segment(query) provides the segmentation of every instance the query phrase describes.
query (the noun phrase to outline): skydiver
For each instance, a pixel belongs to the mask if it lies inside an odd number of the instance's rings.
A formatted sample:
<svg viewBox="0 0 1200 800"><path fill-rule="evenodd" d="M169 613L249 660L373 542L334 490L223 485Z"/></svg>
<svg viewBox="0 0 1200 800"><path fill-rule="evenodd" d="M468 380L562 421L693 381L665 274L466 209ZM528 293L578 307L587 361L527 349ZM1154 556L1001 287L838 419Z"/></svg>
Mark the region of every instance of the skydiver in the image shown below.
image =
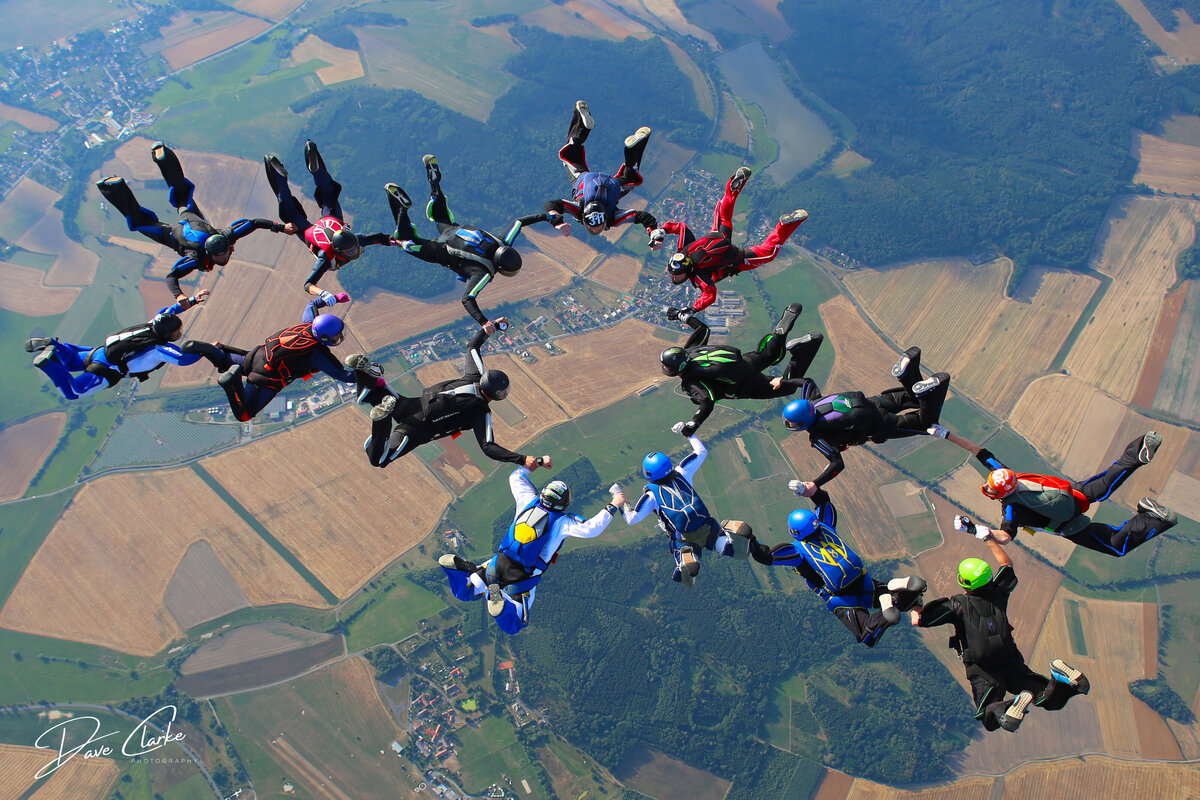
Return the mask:
<svg viewBox="0 0 1200 800"><path fill-rule="evenodd" d="M92 347L75 345L53 338L37 337L29 339L24 345L27 352L41 351L33 358L33 365L45 373L66 399L75 399L103 388L110 388L129 375L141 381L147 380L152 372L169 363L184 367L196 363L202 356L174 344L182 337L182 322L178 315L190 307L204 302L209 295L209 290L201 290L194 296L162 309L148 322L126 328L107 336L103 345Z"/></svg>
<svg viewBox="0 0 1200 800"><path fill-rule="evenodd" d="M560 149L559 155L573 181L572 200L558 199L547 201L544 207L550 222L565 235L569 234L569 224L563 219L566 213L581 222L590 234L595 235L631 221L643 226L648 234L648 245L651 250L659 249L665 239L665 232L659 228L656 218L648 212L618 209L618 201L644 180L639 172L642 155L651 133L651 128L641 127L624 141L624 162L615 176L589 171L586 162L584 144L595 124L585 101L581 100L575 104L566 144Z"/></svg>
<svg viewBox="0 0 1200 800"><path fill-rule="evenodd" d="M375 402L386 390L382 368L361 353L348 356L345 367L329 349L343 342L345 330L343 319L331 313L318 315L319 310L331 304L322 296L312 300L307 304L300 323L277 332L260 345L247 352L228 345L193 342L190 349L208 358L223 373L217 382L225 391L235 417L242 422L251 420L284 388L297 378L306 378L314 372L321 372L338 381L357 385L360 400ZM334 298L334 302L348 302L349 297L343 294Z"/></svg>
<svg viewBox="0 0 1200 800"><path fill-rule="evenodd" d="M268 219L239 219L226 228L216 228L210 224L194 199L194 184L186 178L176 154L162 142L152 144L152 157L169 189L169 202L177 209L178 221L169 225L160 221L154 212L140 205L124 179L117 176L108 177L97 184L102 196L125 218L129 229L173 250L181 256L167 275L168 287L183 310L187 308L188 296L180 289L179 280L195 270L207 272L218 266L228 265L236 241L256 230L269 229L277 233L293 234L298 231L293 223L282 224Z"/></svg>
<svg viewBox="0 0 1200 800"><path fill-rule="evenodd" d="M745 249L734 246L731 240L734 208L737 198L752 172L748 167L743 166L738 168L727 183L724 195L716 206L712 231L698 239L684 222L668 221L662 226L666 233L678 235L676 251L671 257L666 270L672 283L678 285L689 281L701 290L701 294L686 311L696 313L711 305L716 299L716 282L737 273L752 270L774 260L781 247L808 216L807 210L798 209L781 217L772 232L761 244Z"/></svg>
<svg viewBox="0 0 1200 800"><path fill-rule="evenodd" d="M686 436L694 434L712 412L717 402L727 398L754 399L776 398L792 395L803 383L803 376L820 346L821 334L811 334L785 343L786 337L803 309L799 302L788 306L773 331L761 339L756 352L745 355L738 349L730 346L707 346L710 328L694 316L685 314L681 319L679 309L667 308L668 319L680 319L694 330L682 347L669 347L659 355L664 375L680 378L682 391L699 407L691 420L681 423L681 433ZM761 371L782 361L785 350L791 355L783 377L767 377Z"/></svg>
<svg viewBox="0 0 1200 800"><path fill-rule="evenodd" d="M893 367L892 374L902 385L870 397L859 391L850 391L822 396L814 382L806 380L801 390L802 399L793 400L784 407L783 416L786 427L794 431L808 430L813 447L825 456L829 463L813 481L792 481L790 487L799 494L810 497L844 469L841 451L870 441L880 443L893 439L926 434L929 427L938 421L950 384L950 376L943 371L921 380L919 347L910 347Z"/></svg>
<svg viewBox="0 0 1200 800"><path fill-rule="evenodd" d="M957 581L965 593L933 600L923 606L918 603L909 613L912 625L920 627L954 625L954 633L949 642L951 648L957 650L964 665L975 705L975 716L987 731L1003 730L1016 731L1031 703L1048 711L1060 711L1073 696L1089 693L1090 684L1082 672L1057 659L1050 661L1051 678L1035 673L1026 663L1012 636L1007 610L1010 595L1017 585L1017 578L1008 555L990 536L985 541L1001 568L993 575L990 564L978 558L967 558L958 565ZM1016 695L1011 701L1004 700L1007 692Z"/></svg>
<svg viewBox="0 0 1200 800"><path fill-rule="evenodd" d="M1016 473L1004 466L991 452L936 424L930 428L930 434L954 443L971 453L988 471L986 482L980 487L983 495L1001 502L1003 520L998 530L971 523L971 532L982 537L991 536L1004 545L1016 536L1018 528L1041 529L1065 538L1080 546L1114 557L1124 556L1135 548L1177 524L1177 514L1149 497L1139 499L1136 514L1119 526L1092 521L1086 514L1091 503L1107 500L1135 470L1151 461L1162 440L1158 433L1150 431L1129 443L1119 458L1104 470L1080 482L1032 473Z"/></svg>
<svg viewBox="0 0 1200 800"><path fill-rule="evenodd" d="M827 607L853 634L857 642L873 648L887 628L899 622L902 613L919 603L927 582L916 576L895 578L884 584L873 581L866 571L861 558L837 533L837 512L826 491L818 490L811 498L816 510L798 509L789 514L788 525L793 541L779 544L771 548L768 561L776 565L791 566L825 602Z"/></svg>
<svg viewBox="0 0 1200 800"><path fill-rule="evenodd" d="M437 239L423 239L418 235L409 218L410 199L401 187L389 182L385 187L396 224L394 239L406 252L424 261L445 266L467 284L461 301L468 312L481 326L488 322L487 316L482 313L476 299L497 273L503 276L514 276L522 266L521 256L513 244L523 227L546 220L548 215L544 213L517 218L502 239L477 227L457 224L440 186L441 172L435 156L426 154L423 158L430 187L431 198L426 209L427 218L436 223L438 231Z"/></svg>
<svg viewBox="0 0 1200 800"><path fill-rule="evenodd" d="M314 180L314 198L321 209L321 217L314 223L309 221L303 207L292 193L288 181L288 172L276 154L264 155L264 163L267 179L278 201L280 218L293 226L293 232L317 258L312 271L305 282L305 290L308 294L323 297L328 305L334 305L334 295L321 289L317 284L328 270L337 270L360 256L365 245L393 245L391 237L384 233L355 235L346 221L339 201L342 185L332 178L314 142L307 139L304 150L305 163Z"/></svg>
<svg viewBox="0 0 1200 800"><path fill-rule="evenodd" d="M452 554L443 555L437 560L446 573L453 594L458 600L471 601L487 596L487 611L505 633L515 634L528 624L529 611L535 599L536 588L543 574L555 560L559 549L568 537L590 539L600 535L617 514L617 507L626 501L618 492L607 506L588 520L565 512L571 501L570 488L562 480L553 480L539 492L530 481L528 468L520 466L511 474L509 482L517 510L496 554L481 566Z"/></svg>
<svg viewBox="0 0 1200 800"><path fill-rule="evenodd" d="M642 474L649 481L632 509L620 501L626 523L633 526L653 513L658 517L658 528L668 535L670 550L675 563L672 580L691 588L700 569L700 559L704 548L741 561L752 555L761 563L771 564L767 548L757 543L749 525L740 521L720 523L712 516L694 488L695 476L706 458L707 450L695 435L688 435L692 451L676 465L662 452L651 452L643 458ZM614 485L611 490L623 500L620 488Z"/></svg>
<svg viewBox="0 0 1200 800"><path fill-rule="evenodd" d="M370 464L383 468L421 445L446 436L456 436L464 430L473 430L482 451L489 459L521 465L532 471L539 466L552 467L550 456L538 457L511 452L494 441L489 403L507 398L510 378L501 370L485 370L480 352L491 333L508 323L505 318L499 317L482 325L469 344L461 377L444 381L425 388L420 397L412 398L388 393L371 411L372 433L364 445Z"/></svg>

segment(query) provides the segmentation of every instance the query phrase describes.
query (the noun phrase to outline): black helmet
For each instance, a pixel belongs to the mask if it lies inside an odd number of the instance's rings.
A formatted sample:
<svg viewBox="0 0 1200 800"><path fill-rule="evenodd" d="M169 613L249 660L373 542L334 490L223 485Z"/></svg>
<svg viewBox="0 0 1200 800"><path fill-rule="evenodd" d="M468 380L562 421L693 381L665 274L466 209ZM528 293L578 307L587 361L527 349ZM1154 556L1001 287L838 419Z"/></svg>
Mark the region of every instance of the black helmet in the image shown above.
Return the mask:
<svg viewBox="0 0 1200 800"><path fill-rule="evenodd" d="M208 256L212 258L218 258L229 253L231 249L231 243L228 237L222 234L214 234L208 236L204 242L204 249Z"/></svg>
<svg viewBox="0 0 1200 800"><path fill-rule="evenodd" d="M667 266L666 270L672 282L676 284L684 283L691 274L694 266L694 261L690 255L680 252L676 252L671 257Z"/></svg>
<svg viewBox="0 0 1200 800"><path fill-rule="evenodd" d="M479 384L482 391L487 395L490 400L502 400L507 396L510 384L508 376L502 371L489 369L483 373Z"/></svg>
<svg viewBox="0 0 1200 800"><path fill-rule="evenodd" d="M676 346L665 349L660 355L660 360L666 373L671 376L678 375L689 360L687 353L683 348Z"/></svg>
<svg viewBox="0 0 1200 800"><path fill-rule="evenodd" d="M562 512L569 506L571 499L571 492L566 483L560 480L555 480L544 486L539 495L539 503L548 510Z"/></svg>
<svg viewBox="0 0 1200 800"><path fill-rule="evenodd" d="M522 261L520 254L517 250L510 246L501 244L497 249L493 257L493 262L501 275L510 276L514 275L521 269Z"/></svg>
<svg viewBox="0 0 1200 800"><path fill-rule="evenodd" d="M160 313L153 318L150 323L151 331L156 337L165 341L182 329L182 321L176 314L170 313Z"/></svg>
<svg viewBox="0 0 1200 800"><path fill-rule="evenodd" d="M591 201L585 205L581 213L581 218L585 225L593 227L597 227L605 225L607 218L604 206L600 201Z"/></svg>
<svg viewBox="0 0 1200 800"><path fill-rule="evenodd" d="M333 249L338 256L346 260L351 260L355 259L361 255L362 248L356 235L346 227L333 233L330 238L330 243Z"/></svg>

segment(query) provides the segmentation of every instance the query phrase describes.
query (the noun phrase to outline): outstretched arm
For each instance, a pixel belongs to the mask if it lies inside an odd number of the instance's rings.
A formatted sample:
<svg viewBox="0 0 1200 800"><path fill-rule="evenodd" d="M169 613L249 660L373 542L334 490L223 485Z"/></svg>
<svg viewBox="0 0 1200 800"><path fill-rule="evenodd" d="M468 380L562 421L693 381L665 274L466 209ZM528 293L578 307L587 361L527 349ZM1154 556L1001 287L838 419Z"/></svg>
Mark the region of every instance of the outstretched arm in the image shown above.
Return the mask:
<svg viewBox="0 0 1200 800"><path fill-rule="evenodd" d="M512 472L509 479L510 489L518 509L526 507L537 499L537 492L529 478L529 470L522 466Z"/></svg>
<svg viewBox="0 0 1200 800"><path fill-rule="evenodd" d="M707 344L710 334L710 329L704 322L695 316L689 315L683 321L694 330L686 341L683 346L684 350Z"/></svg>
<svg viewBox="0 0 1200 800"><path fill-rule="evenodd" d="M654 496L647 492L644 492L633 507L625 506L623 513L624 519L628 525L633 525L645 519L656 511L658 507Z"/></svg>
<svg viewBox="0 0 1200 800"><path fill-rule="evenodd" d="M471 340L464 358L462 377L467 380L476 381L481 377L484 371L484 367L481 355L481 350L491 333L485 327L481 327L475 334ZM485 317L484 323L488 322Z"/></svg>
<svg viewBox="0 0 1200 800"><path fill-rule="evenodd" d="M546 211L539 214L529 215L521 217L515 220L507 233L504 235L503 240L506 245L511 246L523 228L536 223L549 220L549 215ZM561 210L558 212L561 217Z"/></svg>
<svg viewBox="0 0 1200 800"><path fill-rule="evenodd" d="M318 285L319 281L331 266L331 261L324 255L318 257L310 274L306 280L304 288L306 292L311 295L319 295L323 292Z"/></svg>
<svg viewBox="0 0 1200 800"><path fill-rule="evenodd" d="M224 233L231 241L235 241L251 233L256 230L267 229L277 233L294 234L297 229L294 223L280 223L269 219L258 218L254 219L238 219L225 229Z"/></svg>
<svg viewBox="0 0 1200 800"><path fill-rule="evenodd" d="M185 300L188 296L181 288L179 280L199 268L200 264L196 257L188 256L176 261L171 270L166 277L168 288L177 301Z"/></svg>
<svg viewBox="0 0 1200 800"><path fill-rule="evenodd" d="M706 458L707 451L703 443L694 435L688 437L689 444L691 445L693 452L681 460L677 468L679 471L689 483L693 482L696 474Z"/></svg>
<svg viewBox="0 0 1200 800"><path fill-rule="evenodd" d="M527 456L508 450L494 441L490 412L484 412L477 417L473 427L473 431L484 455L493 460L521 465L528 469L531 463L537 463L532 456Z"/></svg>

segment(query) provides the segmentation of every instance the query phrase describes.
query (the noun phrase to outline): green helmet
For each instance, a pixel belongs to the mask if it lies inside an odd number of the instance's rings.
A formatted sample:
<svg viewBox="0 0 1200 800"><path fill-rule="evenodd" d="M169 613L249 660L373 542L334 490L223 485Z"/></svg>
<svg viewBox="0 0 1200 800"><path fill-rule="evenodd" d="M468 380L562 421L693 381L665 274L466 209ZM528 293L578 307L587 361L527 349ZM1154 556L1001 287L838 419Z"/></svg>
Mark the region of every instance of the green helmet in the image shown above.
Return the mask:
<svg viewBox="0 0 1200 800"><path fill-rule="evenodd" d="M992 579L992 569L986 561L978 558L968 558L961 561L958 570L958 582L960 586L969 591L978 589L986 585Z"/></svg>

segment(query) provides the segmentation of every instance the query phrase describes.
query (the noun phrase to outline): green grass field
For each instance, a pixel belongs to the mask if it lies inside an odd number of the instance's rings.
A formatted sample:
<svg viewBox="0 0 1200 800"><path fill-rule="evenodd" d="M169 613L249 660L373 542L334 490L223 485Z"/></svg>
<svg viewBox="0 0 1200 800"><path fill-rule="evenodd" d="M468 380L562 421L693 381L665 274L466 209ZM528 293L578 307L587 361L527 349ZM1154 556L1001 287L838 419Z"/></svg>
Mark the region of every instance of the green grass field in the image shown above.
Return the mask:
<svg viewBox="0 0 1200 800"><path fill-rule="evenodd" d="M785 480L790 478L791 467L775 443L765 432L751 430L743 433L740 437L750 458L747 467L751 480L759 480L770 477L781 477Z"/></svg>
<svg viewBox="0 0 1200 800"><path fill-rule="evenodd" d="M114 403L96 403L86 410L86 423L81 427L65 430L66 444L51 457L40 477L34 481L26 492L27 496L39 495L69 486L78 479L83 469L95 456L96 452L114 426L122 409L121 405Z"/></svg>
<svg viewBox="0 0 1200 800"><path fill-rule="evenodd" d="M1053 468L1023 439L1005 426L985 442L985 446L1005 465L1019 472L1039 472L1047 474L1056 474ZM972 458L970 462L982 470L977 461Z"/></svg>
<svg viewBox="0 0 1200 800"><path fill-rule="evenodd" d="M1066 616L1071 650L1076 656L1088 656L1088 650L1080 613L1078 600L1064 599L1064 612Z"/></svg>
<svg viewBox="0 0 1200 800"><path fill-rule="evenodd" d="M396 642L417 631L419 620L433 616L447 606L443 598L417 585L403 576L394 576L385 585L394 587L384 593L382 589L371 592L376 601L349 625L346 634L348 651L355 652L378 644ZM353 611L348 608L343 612L343 616Z"/></svg>
<svg viewBox="0 0 1200 800"><path fill-rule="evenodd" d="M918 450L900 459L897 463L920 479L929 482L934 482L963 463L968 456L964 451L954 446L932 441L928 441Z"/></svg>
<svg viewBox="0 0 1200 800"><path fill-rule="evenodd" d="M909 550L914 554L936 547L942 542L942 537L931 513L913 515L901 518L897 522L904 534Z"/></svg>
<svg viewBox="0 0 1200 800"><path fill-rule="evenodd" d="M1161 583L1158 589L1158 601L1166 610L1165 624L1160 627L1160 666L1161 674L1172 688L1186 701L1190 701L1200 689L1200 610L1195 602L1196 590L1196 580L1192 579Z"/></svg>
<svg viewBox="0 0 1200 800"><path fill-rule="evenodd" d="M993 419L962 398L953 395L945 401L940 418L941 422L948 428L974 442L982 442L994 433L999 427L998 423Z"/></svg>
<svg viewBox="0 0 1200 800"><path fill-rule="evenodd" d="M533 787L535 771L525 748L517 742L512 724L507 718L491 716L482 719L479 728L465 727L454 732L462 746L458 753L458 758L462 768L461 782L464 790L472 794L482 794L488 786L499 781L502 773L507 775L519 787L521 779L527 779Z"/></svg>
<svg viewBox="0 0 1200 800"><path fill-rule="evenodd" d="M6 601L29 562L78 490L72 490L47 497L7 504L3 508L0 524L0 607Z"/></svg>
<svg viewBox="0 0 1200 800"><path fill-rule="evenodd" d="M42 701L101 703L135 697L152 696L161 691L174 676L163 665L161 660L141 658L90 645L0 629L0 705Z"/></svg>

